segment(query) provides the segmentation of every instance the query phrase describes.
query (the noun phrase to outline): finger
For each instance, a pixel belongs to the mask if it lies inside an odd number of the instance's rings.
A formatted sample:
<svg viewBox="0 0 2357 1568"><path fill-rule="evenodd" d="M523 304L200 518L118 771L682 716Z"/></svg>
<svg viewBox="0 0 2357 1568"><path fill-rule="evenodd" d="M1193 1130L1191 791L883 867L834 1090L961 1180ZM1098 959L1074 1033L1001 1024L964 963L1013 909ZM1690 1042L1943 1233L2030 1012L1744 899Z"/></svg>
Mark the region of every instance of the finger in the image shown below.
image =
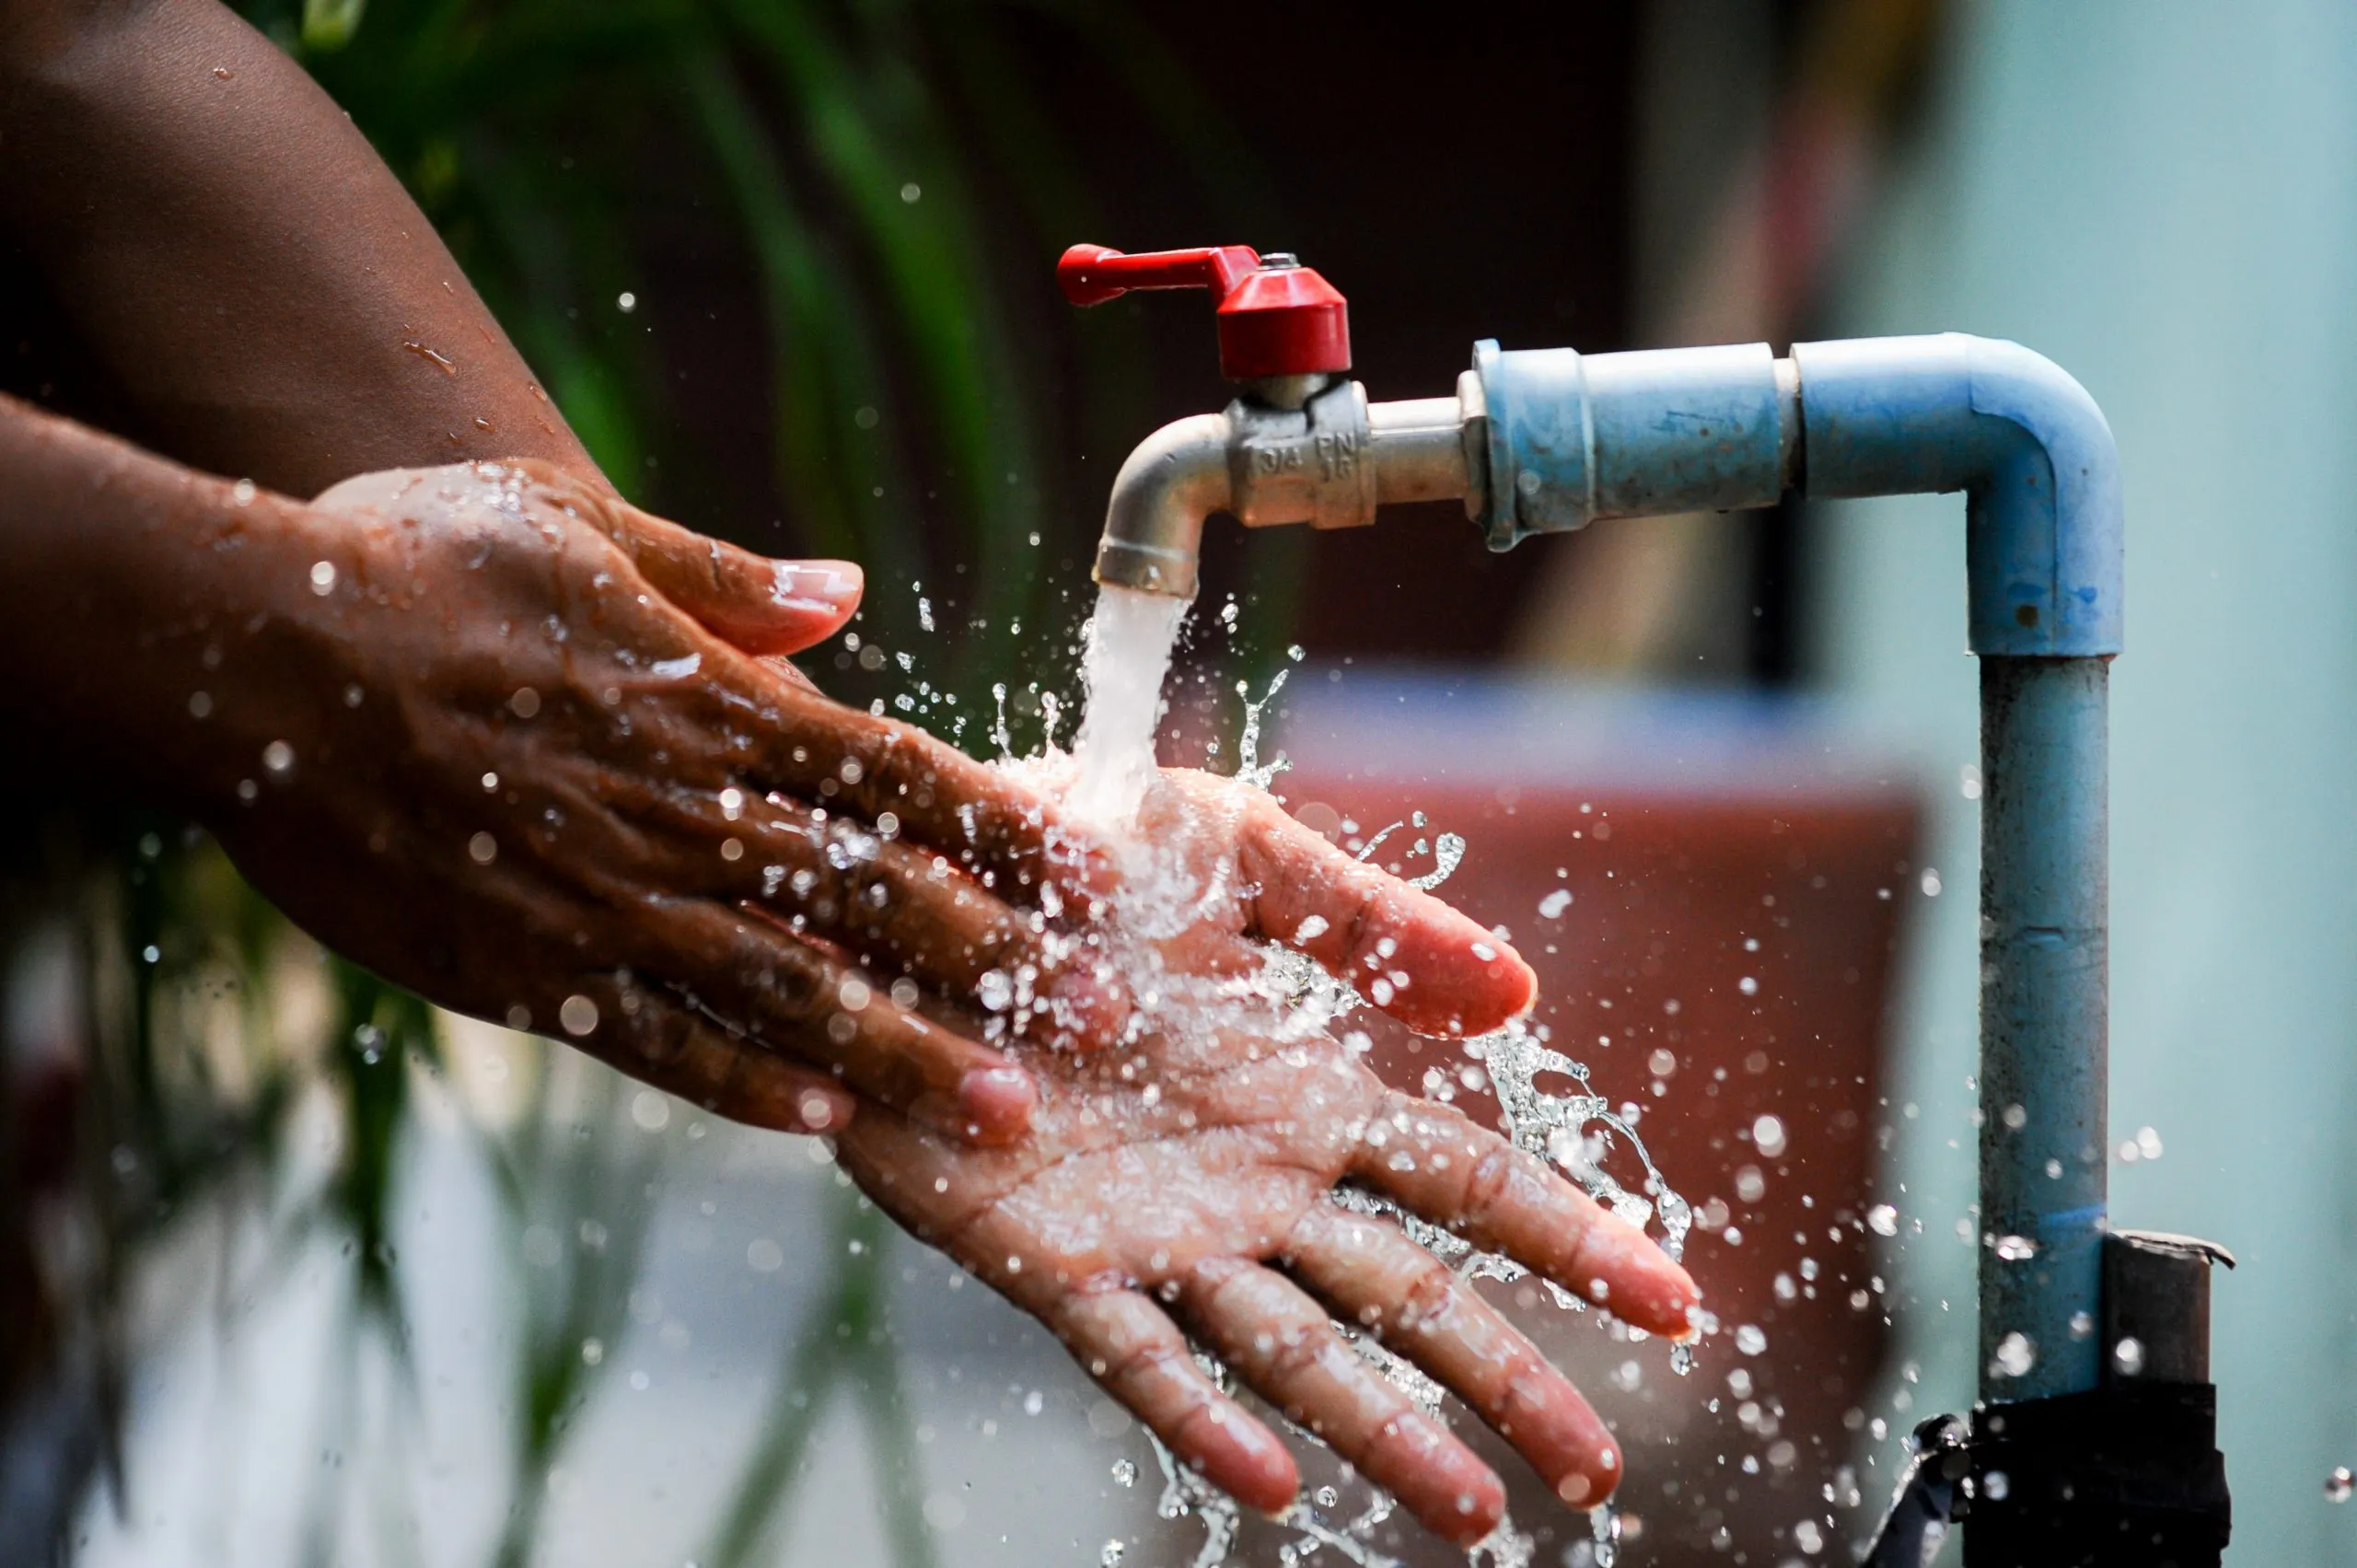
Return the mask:
<svg viewBox="0 0 2357 1568"><path fill-rule="evenodd" d="M1689 1275L1636 1226L1609 1213L1537 1158L1473 1123L1456 1109L1392 1092L1365 1129L1353 1164L1353 1175L1426 1218L1447 1226L1485 1249L1501 1252L1637 1328L1678 1338L1689 1334L1701 1294Z"/></svg>
<svg viewBox="0 0 2357 1568"><path fill-rule="evenodd" d="M811 932L924 982L970 1005L994 987L986 1008L1004 1016L1014 1034L1074 1049L1092 1049L1120 1039L1129 1010L1101 956L1097 934L1051 931L1039 912L1014 909L935 852L880 835L849 819L827 816L784 796L724 803L719 794L682 790L648 806L645 816L668 838L684 839L691 862L679 884L761 905L797 932Z"/></svg>
<svg viewBox="0 0 2357 1568"><path fill-rule="evenodd" d="M855 1098L828 1075L795 1063L750 1040L734 1038L679 1007L639 990L626 990L610 980L591 977L575 994L588 1002L594 1013L562 1006L554 1026L571 1034L596 1035L601 1024L608 1038L600 1058L633 1077L727 1119L772 1131L812 1134L841 1132L855 1112Z"/></svg>
<svg viewBox="0 0 2357 1568"><path fill-rule="evenodd" d="M830 560L772 560L643 512L621 501L608 501L603 507L608 535L629 555L650 586L718 637L750 656L783 656L807 649L837 632L859 607L865 575L854 563Z"/></svg>
<svg viewBox="0 0 2357 1568"><path fill-rule="evenodd" d="M840 962L756 915L696 900L661 900L653 920L635 934L643 970L649 975L697 977L680 989L679 1003L690 1011L826 1071L843 1086L961 1139L982 1144L1004 1144L1027 1131L1038 1094L1028 1076L996 1051L900 1005L856 967Z"/></svg>
<svg viewBox="0 0 2357 1568"><path fill-rule="evenodd" d="M1197 1365L1181 1332L1157 1307L1135 1292L1112 1291L1065 1295L1041 1316L1105 1391L1137 1415L1180 1459L1237 1500L1265 1513L1279 1513L1292 1503L1299 1489L1298 1470L1281 1439L1220 1389Z"/></svg>
<svg viewBox="0 0 2357 1568"><path fill-rule="evenodd" d="M1457 1394L1515 1447L1567 1504L1593 1508L1609 1494L1621 1473L1619 1450L1603 1423L1573 1386L1515 1329L1440 1260L1386 1221L1320 1202L1306 1212L1287 1242L1285 1260L1294 1273L1316 1294Z"/></svg>
<svg viewBox="0 0 2357 1568"><path fill-rule="evenodd" d="M1419 1411L1405 1392L1380 1376L1334 1330L1325 1311L1301 1289L1270 1269L1232 1260L1201 1265L1187 1277L1179 1301L1190 1320L1248 1385L1340 1453L1375 1483L1391 1492L1429 1528L1467 1547L1488 1536L1504 1512L1505 1493L1497 1476L1437 1420Z"/></svg>
<svg viewBox="0 0 2357 1568"><path fill-rule="evenodd" d="M758 683L772 703L747 741L764 788L773 788L878 822L889 812L903 837L939 851L1010 902L1037 903L1053 916L1073 901L1101 900L1116 883L1109 853L1066 826L1048 801L1004 772L981 764L914 726L842 706L812 691L786 688L765 675Z"/></svg>
<svg viewBox="0 0 2357 1568"><path fill-rule="evenodd" d="M1247 914L1253 934L1295 946L1413 1030L1431 1035L1469 1036L1487 1032L1529 1009L1537 995L1536 974L1506 943L1435 897L1347 854L1288 815L1271 799L1262 799L1248 813L1238 847L1239 873L1254 892Z"/></svg>

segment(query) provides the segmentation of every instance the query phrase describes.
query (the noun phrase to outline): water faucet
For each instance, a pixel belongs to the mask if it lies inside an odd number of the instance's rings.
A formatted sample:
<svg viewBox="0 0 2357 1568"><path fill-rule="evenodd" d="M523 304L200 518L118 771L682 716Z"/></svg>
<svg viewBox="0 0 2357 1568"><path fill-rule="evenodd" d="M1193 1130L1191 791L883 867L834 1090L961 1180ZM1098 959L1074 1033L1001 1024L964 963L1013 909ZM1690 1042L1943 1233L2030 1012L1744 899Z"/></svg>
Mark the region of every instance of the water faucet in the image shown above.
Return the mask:
<svg viewBox="0 0 2357 1568"><path fill-rule="evenodd" d="M1241 389L1223 412L1181 418L1153 434L1128 457L1116 478L1094 570L1098 583L1191 599L1197 590L1202 532L1206 517L1225 511L1249 528L1299 523L1330 529L1371 523L1381 504L1462 497L1480 454L1471 447L1466 398L1480 396L1470 371L1459 381L1458 396L1371 404L1361 384L1348 380L1350 348L1345 297L1293 255L1230 246L1133 255L1077 244L1058 263L1058 281L1073 304L1092 306L1134 289L1205 288L1214 293L1222 373Z"/></svg>
<svg viewBox="0 0 2357 1568"><path fill-rule="evenodd" d="M1968 1488L1967 1563L2219 1562L2229 1509L2206 1365L2209 1249L2184 1242L2163 1270L2107 1225L2107 673L2122 640L2122 494L2113 435L2092 398L2059 366L2014 343L1955 334L1795 344L1782 358L1760 343L1595 354L1478 343L1453 397L1375 403L1352 381L1345 300L1295 258L1230 247L1133 256L1077 245L1058 266L1067 297L1089 305L1134 288L1205 287L1217 294L1222 370L1241 390L1223 412L1178 420L1142 442L1116 476L1095 575L1105 585L1191 598L1205 518L1227 511L1246 525L1363 526L1387 502L1461 497L1493 550L1595 520L1772 506L1787 493L1832 499L1961 490L1967 497L1968 646L1980 657L1982 726L1980 1308L1981 1396L1968 1462L1978 1484ZM2155 1375L2137 1324L2168 1324L2178 1374Z"/></svg>

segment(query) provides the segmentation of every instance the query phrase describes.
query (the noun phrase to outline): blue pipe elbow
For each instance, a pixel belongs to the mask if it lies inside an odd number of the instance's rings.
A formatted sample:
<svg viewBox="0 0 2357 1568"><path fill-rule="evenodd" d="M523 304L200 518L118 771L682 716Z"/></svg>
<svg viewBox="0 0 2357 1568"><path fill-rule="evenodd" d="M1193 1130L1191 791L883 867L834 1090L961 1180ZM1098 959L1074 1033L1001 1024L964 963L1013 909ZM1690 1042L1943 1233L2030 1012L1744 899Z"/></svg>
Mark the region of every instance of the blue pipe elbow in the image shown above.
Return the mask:
<svg viewBox="0 0 2357 1568"><path fill-rule="evenodd" d="M1970 645L1975 654L2019 656L2112 656L2121 650L2123 497L2114 437L2099 408L2077 381L2047 358L2010 342L1949 334L1796 344L1806 494L1820 499L1963 490L1967 494Z"/></svg>

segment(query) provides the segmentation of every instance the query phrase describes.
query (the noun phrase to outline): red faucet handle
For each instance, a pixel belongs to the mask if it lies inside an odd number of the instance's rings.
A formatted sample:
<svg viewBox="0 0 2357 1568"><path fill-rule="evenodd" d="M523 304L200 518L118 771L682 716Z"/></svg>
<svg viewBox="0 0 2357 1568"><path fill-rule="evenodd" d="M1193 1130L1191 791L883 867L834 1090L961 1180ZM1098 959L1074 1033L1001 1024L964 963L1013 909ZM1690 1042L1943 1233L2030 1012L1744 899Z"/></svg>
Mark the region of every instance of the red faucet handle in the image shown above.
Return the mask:
<svg viewBox="0 0 2357 1568"><path fill-rule="evenodd" d="M1248 247L1233 246L1132 254L1084 243L1068 249L1057 265L1058 281L1068 300L1082 307L1103 303L1132 289L1205 287L1216 296L1223 376L1234 380L1348 371L1350 365L1346 299L1316 272L1303 267L1290 255L1261 255Z"/></svg>
<svg viewBox="0 0 2357 1568"><path fill-rule="evenodd" d="M1070 303L1084 307L1103 303L1133 289L1205 288L1222 299L1260 264L1258 253L1248 247L1231 246L1132 254L1088 244L1075 244L1061 257L1057 270L1059 283Z"/></svg>

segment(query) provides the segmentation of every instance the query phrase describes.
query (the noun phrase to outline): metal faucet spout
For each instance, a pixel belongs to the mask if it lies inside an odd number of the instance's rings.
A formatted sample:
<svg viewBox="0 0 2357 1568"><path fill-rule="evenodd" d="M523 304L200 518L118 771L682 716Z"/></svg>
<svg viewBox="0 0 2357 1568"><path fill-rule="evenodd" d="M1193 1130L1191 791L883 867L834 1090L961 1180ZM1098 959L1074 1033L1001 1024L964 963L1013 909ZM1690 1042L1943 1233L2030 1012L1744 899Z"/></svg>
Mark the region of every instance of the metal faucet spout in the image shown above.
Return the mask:
<svg viewBox="0 0 2357 1568"><path fill-rule="evenodd" d="M1185 598L1196 596L1202 527L1206 517L1232 506L1228 453L1234 429L1226 414L1201 414L1176 421L1149 435L1124 460L1114 483L1093 574L1097 583Z"/></svg>
<svg viewBox="0 0 2357 1568"><path fill-rule="evenodd" d="M1175 421L1146 438L1125 460L1115 480L1094 572L1097 583L1182 598L1196 594L1202 524L1213 513L1229 512L1248 528L1306 523L1323 529L1371 523L1381 504L1471 497L1469 517L1478 505L1483 449L1472 436L1480 386L1469 374L1456 397L1369 404L1359 383L1321 378L1308 397L1278 401L1267 397L1239 399L1222 412Z"/></svg>

